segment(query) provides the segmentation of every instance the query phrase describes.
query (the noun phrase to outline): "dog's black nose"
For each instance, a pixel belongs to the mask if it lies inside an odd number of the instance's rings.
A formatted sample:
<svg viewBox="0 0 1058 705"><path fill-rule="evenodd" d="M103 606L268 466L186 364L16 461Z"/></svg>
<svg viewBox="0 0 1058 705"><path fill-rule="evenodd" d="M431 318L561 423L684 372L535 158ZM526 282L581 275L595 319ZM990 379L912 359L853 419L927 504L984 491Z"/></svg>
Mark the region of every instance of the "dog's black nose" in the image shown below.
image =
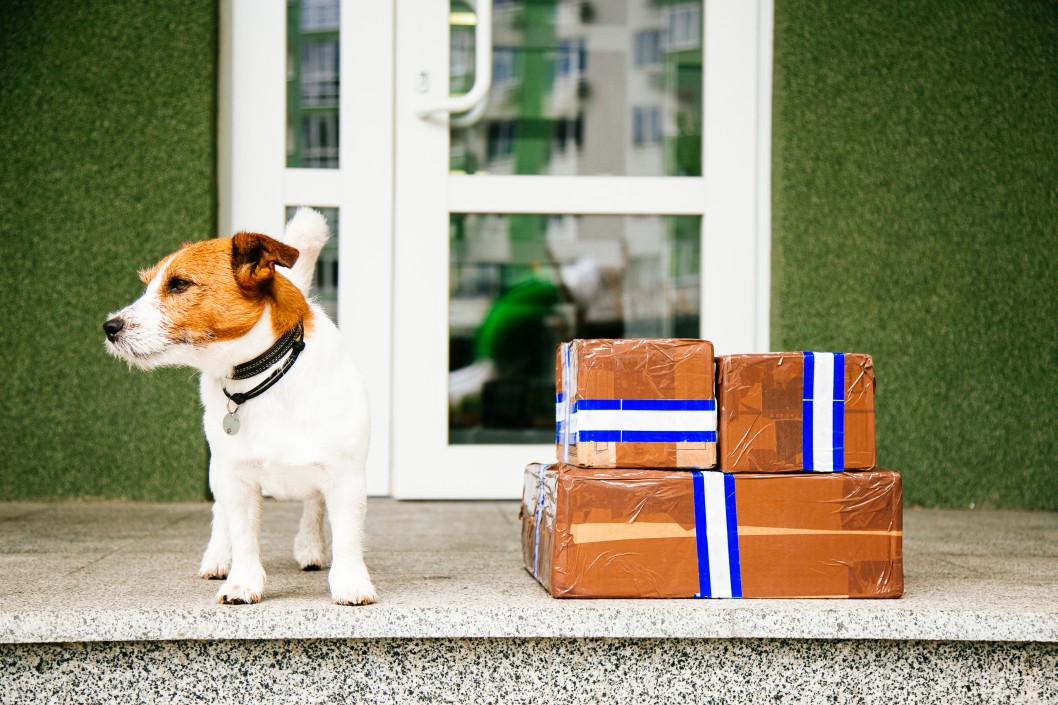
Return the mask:
<svg viewBox="0 0 1058 705"><path fill-rule="evenodd" d="M108 339L112 342L116 342L118 334L124 327L124 321L119 318L114 318L107 321L102 325Z"/></svg>

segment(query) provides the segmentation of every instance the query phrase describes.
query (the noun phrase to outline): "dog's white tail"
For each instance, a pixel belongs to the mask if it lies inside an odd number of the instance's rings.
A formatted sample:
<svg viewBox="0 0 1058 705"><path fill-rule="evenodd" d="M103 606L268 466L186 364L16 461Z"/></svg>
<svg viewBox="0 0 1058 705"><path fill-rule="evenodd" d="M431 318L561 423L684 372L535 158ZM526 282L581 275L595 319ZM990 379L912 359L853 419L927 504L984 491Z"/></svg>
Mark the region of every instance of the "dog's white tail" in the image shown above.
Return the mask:
<svg viewBox="0 0 1058 705"><path fill-rule="evenodd" d="M324 216L314 209L303 207L298 209L286 226L283 241L286 244L296 248L300 253L296 263L290 270L282 272L307 296L312 283L316 262L321 250L331 235Z"/></svg>

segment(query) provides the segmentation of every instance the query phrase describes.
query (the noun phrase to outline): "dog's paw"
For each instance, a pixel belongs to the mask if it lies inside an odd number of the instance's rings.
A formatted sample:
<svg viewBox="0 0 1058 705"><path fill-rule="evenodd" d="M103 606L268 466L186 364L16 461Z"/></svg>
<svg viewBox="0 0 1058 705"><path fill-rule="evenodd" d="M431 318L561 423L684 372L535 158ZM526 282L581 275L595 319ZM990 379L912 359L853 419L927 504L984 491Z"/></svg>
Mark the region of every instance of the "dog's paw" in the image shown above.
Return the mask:
<svg viewBox="0 0 1058 705"><path fill-rule="evenodd" d="M260 601L263 593L265 578L263 570L259 574L249 576L244 573L236 576L230 576L217 592L216 598L218 603L225 604L253 604Z"/></svg>
<svg viewBox="0 0 1058 705"><path fill-rule="evenodd" d="M360 574L349 574L342 576L336 576L332 568L330 583L333 602L338 605L367 605L377 601L377 594L365 570Z"/></svg>
<svg viewBox="0 0 1058 705"><path fill-rule="evenodd" d="M207 554L203 559L199 569L199 577L210 580L226 579L230 570L230 559L225 560L212 557Z"/></svg>
<svg viewBox="0 0 1058 705"><path fill-rule="evenodd" d="M334 604L345 606L354 606L371 604L377 601L377 595L372 586L367 589L359 591L353 591L342 593L336 593L332 594L332 600Z"/></svg>
<svg viewBox="0 0 1058 705"><path fill-rule="evenodd" d="M257 590L245 585L229 585L230 581L227 581L217 593L217 602L221 604L229 604L233 605L244 604L255 604L261 600L261 591Z"/></svg>
<svg viewBox="0 0 1058 705"><path fill-rule="evenodd" d="M319 536L311 536L306 533L298 532L294 542L294 556L300 568L305 571L316 571L321 569L324 564L324 547Z"/></svg>

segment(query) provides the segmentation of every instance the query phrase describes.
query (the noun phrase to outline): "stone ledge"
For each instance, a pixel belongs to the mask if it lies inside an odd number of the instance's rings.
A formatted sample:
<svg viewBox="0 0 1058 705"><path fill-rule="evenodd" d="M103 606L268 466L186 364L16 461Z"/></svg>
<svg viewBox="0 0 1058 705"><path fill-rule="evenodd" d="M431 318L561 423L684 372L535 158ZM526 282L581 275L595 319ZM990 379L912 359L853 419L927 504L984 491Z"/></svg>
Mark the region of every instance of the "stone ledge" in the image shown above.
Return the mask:
<svg viewBox="0 0 1058 705"><path fill-rule="evenodd" d="M838 608L782 610L755 604L732 609L705 607L674 609L666 606L648 614L622 605L565 608L561 610L454 608L386 608L381 605L357 611L364 614L348 615L349 610L322 608L297 609L262 606L253 613L187 609L69 611L6 613L0 616L0 643L250 639L521 638L836 639L959 641L1058 642L1058 617L1021 614L992 615L969 611L888 610L867 614Z"/></svg>
<svg viewBox="0 0 1058 705"><path fill-rule="evenodd" d="M264 639L353 639L602 638L880 640L1011 642L1058 642L1058 514L922 510L905 513L906 596L897 600L562 600L551 599L521 567L516 502L406 503L373 499L369 509L368 562L381 597L379 604L355 608L330 605L325 572L299 572L290 553L299 506L270 502L266 508L261 543L269 576L264 602L249 606L223 606L212 603L218 583L199 580L194 574L209 531L209 507L204 504L164 505L122 503L0 504L0 638L2 643Z"/></svg>

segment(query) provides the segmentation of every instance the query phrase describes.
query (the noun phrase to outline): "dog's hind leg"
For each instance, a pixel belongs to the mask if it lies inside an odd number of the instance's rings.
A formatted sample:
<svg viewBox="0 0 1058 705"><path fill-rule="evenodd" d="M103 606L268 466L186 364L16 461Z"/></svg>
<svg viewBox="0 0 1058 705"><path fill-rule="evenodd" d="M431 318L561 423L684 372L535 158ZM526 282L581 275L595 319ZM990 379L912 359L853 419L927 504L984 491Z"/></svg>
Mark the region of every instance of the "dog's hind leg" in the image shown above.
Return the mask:
<svg viewBox="0 0 1058 705"><path fill-rule="evenodd" d="M304 501L303 510L298 532L294 541L294 556L302 570L308 571L321 569L324 562L325 543L323 532L323 524L325 509L323 498L318 496Z"/></svg>
<svg viewBox="0 0 1058 705"><path fill-rule="evenodd" d="M333 603L343 605L357 605L370 604L378 599L363 558L363 535L366 510L366 498L362 488L363 473L362 465L358 472L351 473L335 482L326 490L325 499L332 532L332 565L329 575L329 581ZM358 491L357 482L362 483Z"/></svg>
<svg viewBox="0 0 1058 705"><path fill-rule="evenodd" d="M223 509L220 503L214 502L212 510L213 518L211 536L203 557L199 571L200 578L209 579L223 579L227 577L231 563L231 542L227 518L222 514Z"/></svg>

